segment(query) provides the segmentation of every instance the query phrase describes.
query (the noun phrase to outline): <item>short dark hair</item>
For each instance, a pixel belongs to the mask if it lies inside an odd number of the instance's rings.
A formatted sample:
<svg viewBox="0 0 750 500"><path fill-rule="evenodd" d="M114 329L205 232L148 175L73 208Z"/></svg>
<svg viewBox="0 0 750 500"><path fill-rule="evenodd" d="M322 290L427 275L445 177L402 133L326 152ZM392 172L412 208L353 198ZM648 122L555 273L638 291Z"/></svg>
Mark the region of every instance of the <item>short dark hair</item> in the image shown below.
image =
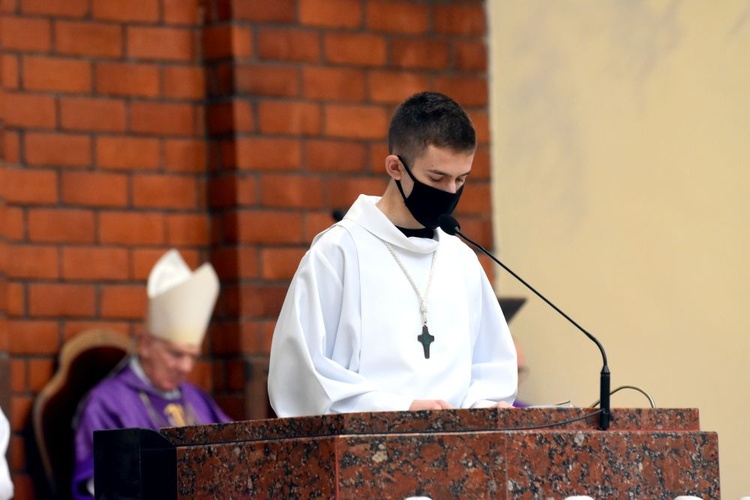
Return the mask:
<svg viewBox="0 0 750 500"><path fill-rule="evenodd" d="M453 99L443 94L435 92L422 92L413 95L400 104L392 118L389 129L389 153L403 155L411 164L429 145L450 149L456 152L473 152L476 147L476 132L465 110Z"/></svg>

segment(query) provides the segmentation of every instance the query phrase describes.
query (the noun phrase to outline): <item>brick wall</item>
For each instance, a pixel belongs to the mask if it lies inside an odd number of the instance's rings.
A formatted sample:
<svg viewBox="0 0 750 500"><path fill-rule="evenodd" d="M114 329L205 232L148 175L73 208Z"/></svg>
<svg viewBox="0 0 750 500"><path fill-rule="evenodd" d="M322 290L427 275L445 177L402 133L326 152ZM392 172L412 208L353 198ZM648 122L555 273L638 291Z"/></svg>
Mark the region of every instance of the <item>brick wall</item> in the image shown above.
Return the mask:
<svg viewBox="0 0 750 500"><path fill-rule="evenodd" d="M5 178L3 140L4 126L2 112L0 112L0 407L5 413L10 406L10 376L8 352L8 333L6 309L7 305L7 292L6 263L8 256L6 237L5 212L6 214L5 194L8 184ZM3 65L0 63L0 111L4 103ZM0 52L3 46L0 45Z"/></svg>
<svg viewBox="0 0 750 500"><path fill-rule="evenodd" d="M51 378L61 343L87 328L105 326L128 336L138 330L145 306L144 283L151 265L166 248L178 247L193 265L210 258L221 278L222 288L205 354L193 380L214 393L222 406L237 419L267 416L262 372L276 317L292 274L312 237L331 223L331 210L347 208L359 193L380 194L385 186L386 128L395 106L413 92L429 89L447 92L468 108L481 140L470 184L459 209L463 227L483 244L491 247L485 24L483 1L367 0L68 0L3 0L0 36L4 96L0 204L5 217L0 239L0 300L0 359L7 352L10 375L0 379L0 394L7 393L11 405L0 399L12 423L11 464L20 499L34 494L27 468L24 441L30 437L30 411L36 394Z"/></svg>

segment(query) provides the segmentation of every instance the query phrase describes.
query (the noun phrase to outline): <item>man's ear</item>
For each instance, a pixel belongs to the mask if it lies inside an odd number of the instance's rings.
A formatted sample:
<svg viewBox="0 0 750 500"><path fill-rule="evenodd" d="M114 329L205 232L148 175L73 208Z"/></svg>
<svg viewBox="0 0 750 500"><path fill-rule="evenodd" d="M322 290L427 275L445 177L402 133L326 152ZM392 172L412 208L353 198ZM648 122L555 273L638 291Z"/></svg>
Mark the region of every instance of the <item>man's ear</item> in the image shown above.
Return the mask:
<svg viewBox="0 0 750 500"><path fill-rule="evenodd" d="M390 177L396 180L401 180L403 173L401 167L401 163L396 155L390 154L385 159L385 165L386 171Z"/></svg>
<svg viewBox="0 0 750 500"><path fill-rule="evenodd" d="M150 336L143 332L138 332L135 337L135 349L137 353L140 357L147 355L153 341L153 340Z"/></svg>

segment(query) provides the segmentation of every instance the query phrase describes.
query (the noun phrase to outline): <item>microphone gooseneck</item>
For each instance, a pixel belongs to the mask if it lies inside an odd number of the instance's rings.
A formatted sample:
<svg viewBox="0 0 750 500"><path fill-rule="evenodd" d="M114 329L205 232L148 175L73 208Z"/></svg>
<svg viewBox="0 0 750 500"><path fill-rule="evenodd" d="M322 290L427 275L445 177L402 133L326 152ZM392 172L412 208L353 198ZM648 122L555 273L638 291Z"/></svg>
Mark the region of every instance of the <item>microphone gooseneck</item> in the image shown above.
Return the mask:
<svg viewBox="0 0 750 500"><path fill-rule="evenodd" d="M499 265L561 315L596 344L601 353L603 364L600 376L600 406L601 410L600 419L600 429L607 430L612 419L610 404L610 372L608 365L606 353L602 344L591 334L523 279L483 247L466 236L460 230L460 226L457 220L451 215L444 214L439 217L439 227L446 233L450 235L457 235L481 251Z"/></svg>

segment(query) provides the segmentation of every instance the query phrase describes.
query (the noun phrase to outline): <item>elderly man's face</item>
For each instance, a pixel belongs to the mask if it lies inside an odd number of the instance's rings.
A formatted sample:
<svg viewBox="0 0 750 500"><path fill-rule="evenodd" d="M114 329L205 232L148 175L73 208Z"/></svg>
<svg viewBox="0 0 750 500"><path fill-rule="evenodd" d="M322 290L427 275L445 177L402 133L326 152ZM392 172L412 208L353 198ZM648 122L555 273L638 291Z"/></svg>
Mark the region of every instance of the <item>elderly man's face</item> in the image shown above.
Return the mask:
<svg viewBox="0 0 750 500"><path fill-rule="evenodd" d="M201 350L201 345L179 344L169 341L156 338L146 334L141 337L139 350L140 360L144 371L156 388L166 392L176 389L188 376L192 371Z"/></svg>

